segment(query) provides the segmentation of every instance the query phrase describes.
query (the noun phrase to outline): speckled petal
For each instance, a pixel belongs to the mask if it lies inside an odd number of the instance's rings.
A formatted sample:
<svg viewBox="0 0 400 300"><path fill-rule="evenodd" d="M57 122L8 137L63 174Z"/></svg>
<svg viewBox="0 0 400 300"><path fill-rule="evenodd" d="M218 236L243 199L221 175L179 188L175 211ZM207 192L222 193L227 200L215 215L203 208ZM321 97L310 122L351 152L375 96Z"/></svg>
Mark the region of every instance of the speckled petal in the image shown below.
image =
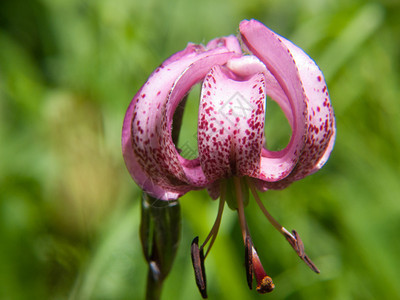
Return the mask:
<svg viewBox="0 0 400 300"><path fill-rule="evenodd" d="M336 130L334 114L325 80L321 71L314 61L298 47L289 41L285 39L283 41L292 53L297 65L307 98L308 126L308 130L306 143L306 147L303 152L302 158L297 169L302 169L296 175L294 180L300 179L309 174L318 170L324 165L332 150L336 135Z"/></svg>
<svg viewBox="0 0 400 300"><path fill-rule="evenodd" d="M263 74L259 73L246 80L235 78L235 75L226 68L215 65L205 77L202 88L199 112L198 138L199 156L201 166L205 175L210 181L233 176L246 176L257 177L260 171L260 157L263 144L265 109L265 79Z"/></svg>
<svg viewBox="0 0 400 300"><path fill-rule="evenodd" d="M266 181L278 181L288 176L298 162L299 155L304 147L305 137L307 128L306 113L306 97L296 65L293 57L289 50L282 41L281 37L270 30L261 23L255 20L245 20L240 23L240 31L242 40L247 47L256 57L262 61L280 86L286 96L290 108L291 116L289 119L292 127L292 136L288 145L285 149L276 152L263 149L261 163L261 172L259 178ZM289 109L281 106L285 112Z"/></svg>
<svg viewBox="0 0 400 300"><path fill-rule="evenodd" d="M293 116L291 110L290 104L286 95L277 81L274 76L270 73L266 67L256 56L250 55L245 55L240 57L230 59L227 63L227 67L237 75L243 77L248 77L260 72L264 73L266 85L266 93L269 98L270 99L278 103L286 117L290 125L293 126Z"/></svg>
<svg viewBox="0 0 400 300"><path fill-rule="evenodd" d="M131 175L138 185L152 196L164 200L175 199L182 195L193 188L188 181L182 180L173 172L164 169L165 162L171 163L170 169L177 170L182 167L178 164L161 150L165 145L162 144L161 125L165 116L163 114L167 100L172 88L176 81L186 69L193 63L205 57L221 54L225 54L226 58L225 61L232 56L232 52L225 47L216 47L208 51L204 47L199 45L189 44L186 49L173 55L163 63L160 67L155 70L141 89L134 97L126 113L122 133L122 145L124 160Z"/></svg>
<svg viewBox="0 0 400 300"><path fill-rule="evenodd" d="M311 58L299 48L289 41L282 38L282 40L290 50L296 62L306 95L307 109L307 133L305 146L300 155L299 161L295 168L288 177L283 180L277 187L282 188L294 181L299 180L319 170L326 162L333 148L336 135L336 131L334 114L326 84L322 72ZM274 189L274 183L268 187Z"/></svg>
<svg viewBox="0 0 400 300"><path fill-rule="evenodd" d="M232 51L229 53L222 53L210 55L197 60L188 67L181 75L175 83L169 95L166 103L162 109L161 115L165 116L158 125L161 125L158 131L161 140L160 144L164 146L159 149L161 157L169 158L159 162L162 166L163 172L169 172L175 175L178 179L186 182L195 187L201 188L211 183L209 179L205 177L200 164L199 158L189 160L181 156L177 151L175 146L172 141L171 132L174 112L183 97L188 93L190 89L207 75L212 66L225 64L228 59L235 55Z"/></svg>
<svg viewBox="0 0 400 300"><path fill-rule="evenodd" d="M303 178L313 173L322 167L327 160L333 147L336 133L334 114L332 109L326 84L322 73L316 64L306 53L289 41L284 38L277 35L269 30L259 22L252 20L250 21L244 21L241 26L245 28L245 32L255 30L268 32L268 35L276 37L281 45L285 47L287 52L293 59L299 76L301 87L303 91L306 108L305 114L306 134L304 140L304 146L300 152L296 152L298 160L294 169L287 177L276 182L257 181L257 185L260 189L265 190L269 188L284 188L292 182ZM268 66L268 64L261 58L264 54L262 51L258 52L261 46L253 45L248 47ZM276 77L273 71L270 72Z"/></svg>

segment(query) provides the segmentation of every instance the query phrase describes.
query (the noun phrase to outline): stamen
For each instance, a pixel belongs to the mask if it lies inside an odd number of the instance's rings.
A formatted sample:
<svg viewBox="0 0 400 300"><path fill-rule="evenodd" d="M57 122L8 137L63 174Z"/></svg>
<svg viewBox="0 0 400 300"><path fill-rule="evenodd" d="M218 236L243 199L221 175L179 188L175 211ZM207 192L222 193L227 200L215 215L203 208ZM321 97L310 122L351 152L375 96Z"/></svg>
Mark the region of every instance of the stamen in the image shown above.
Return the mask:
<svg viewBox="0 0 400 300"><path fill-rule="evenodd" d="M315 265L311 260L305 253L303 244L297 232L294 229L292 235L288 230L278 223L278 221L272 217L261 201L256 190L254 185L251 180L247 179L247 183L258 205L268 220L286 239L302 260L316 273L320 273L319 269Z"/></svg>
<svg viewBox="0 0 400 300"><path fill-rule="evenodd" d="M196 238L192 241L191 250L191 254L192 262L195 274L196 283L201 294L204 299L207 298L206 283L206 277L204 263L204 254L203 249L198 248L198 237L194 237Z"/></svg>
<svg viewBox="0 0 400 300"><path fill-rule="evenodd" d="M202 250L206 245L210 239L211 238L210 244L206 251L205 258L206 258L212 247L216 239L220 226L223 212L225 204L226 186L225 182L221 182L221 185L220 198L218 211L216 219L210 232L200 248Z"/></svg>
<svg viewBox="0 0 400 300"><path fill-rule="evenodd" d="M196 283L201 294L203 298L207 298L206 283L206 278L204 262L206 257L210 251L214 243L218 233L222 217L225 202L226 188L226 184L222 181L221 186L220 199L218 211L216 219L210 232L201 247L198 246L198 236L192 241L191 250L191 254L192 262L195 274ZM206 255L204 255L204 248L210 240L210 244L207 250Z"/></svg>
<svg viewBox="0 0 400 300"><path fill-rule="evenodd" d="M245 260L246 276L248 285L250 290L252 289L253 275L253 266L252 249L253 247L251 239L249 235L248 235L246 239L245 250Z"/></svg>

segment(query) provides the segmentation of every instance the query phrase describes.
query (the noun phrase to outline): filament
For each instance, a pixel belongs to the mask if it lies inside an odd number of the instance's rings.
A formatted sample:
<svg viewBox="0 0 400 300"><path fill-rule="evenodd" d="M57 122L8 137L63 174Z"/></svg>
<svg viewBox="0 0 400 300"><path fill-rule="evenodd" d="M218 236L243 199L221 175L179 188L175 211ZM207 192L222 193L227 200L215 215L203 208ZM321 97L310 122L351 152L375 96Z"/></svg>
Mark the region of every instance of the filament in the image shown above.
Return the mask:
<svg viewBox="0 0 400 300"><path fill-rule="evenodd" d="M220 226L225 202L226 186L225 182L221 182L220 198L218 212L216 219L210 232L200 248L200 250L203 249L210 239L211 237L211 240L206 252L205 257L206 258L212 247L216 239Z"/></svg>
<svg viewBox="0 0 400 300"><path fill-rule="evenodd" d="M281 225L279 223L268 211L265 207L260 199L253 183L251 180L247 180L247 183L250 188L256 202L268 220L279 232L285 236L289 235L291 238L295 239L294 236Z"/></svg>

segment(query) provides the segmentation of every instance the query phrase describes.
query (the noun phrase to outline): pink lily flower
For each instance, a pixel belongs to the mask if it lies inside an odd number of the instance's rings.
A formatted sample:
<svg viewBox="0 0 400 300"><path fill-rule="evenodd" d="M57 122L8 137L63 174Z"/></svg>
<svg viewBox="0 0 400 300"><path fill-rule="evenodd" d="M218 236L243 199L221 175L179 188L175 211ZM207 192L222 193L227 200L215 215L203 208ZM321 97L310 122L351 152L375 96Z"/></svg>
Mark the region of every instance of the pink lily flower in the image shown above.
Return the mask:
<svg viewBox="0 0 400 300"><path fill-rule="evenodd" d="M335 121L326 84L322 73L313 60L297 46L272 31L256 20L243 20L239 27L241 43L234 35L211 40L206 46L190 44L183 50L171 56L156 69L134 97L126 113L122 133L122 148L126 165L133 179L150 196L163 200L175 200L189 191L207 188L212 198L220 198L220 205L216 221L209 235L200 248L196 238L192 245L192 255L198 285L203 296L206 297L205 285L204 260L216 238L225 202L238 212L246 253L246 264L249 288L253 287L251 279L256 278L258 292L270 292L274 285L262 266L250 237L244 213L248 189L252 192L254 198L272 225L283 234L298 254L315 272L319 271L304 252L304 247L296 231L290 233L271 216L258 196L257 190L280 189L319 170L326 162L333 148L335 137ZM188 159L181 156L171 137L174 112L179 104L195 84L202 82L198 121L198 158ZM271 151L265 147L264 128L267 96L278 103L292 128L292 136L287 146L281 151ZM232 192L230 185L234 186L235 199L227 195ZM203 248L209 242L209 247L204 257Z"/></svg>

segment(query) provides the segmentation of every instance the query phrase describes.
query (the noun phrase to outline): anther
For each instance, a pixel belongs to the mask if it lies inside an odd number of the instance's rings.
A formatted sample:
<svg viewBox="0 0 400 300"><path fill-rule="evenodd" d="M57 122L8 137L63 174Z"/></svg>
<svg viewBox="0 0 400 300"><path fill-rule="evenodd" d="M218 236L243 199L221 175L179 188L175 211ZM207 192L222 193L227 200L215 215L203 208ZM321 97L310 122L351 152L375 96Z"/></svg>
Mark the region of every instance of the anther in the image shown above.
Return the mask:
<svg viewBox="0 0 400 300"><path fill-rule="evenodd" d="M292 230L293 235L287 231L283 226L282 228L283 234L289 243L296 252L301 259L316 273L319 274L320 272L319 270L311 260L306 254L305 252L303 243L298 233L294 230Z"/></svg>
<svg viewBox="0 0 400 300"><path fill-rule="evenodd" d="M253 270L252 251L252 242L249 234L246 238L245 251L245 263L247 282L250 290L252 289L253 275Z"/></svg>
<svg viewBox="0 0 400 300"><path fill-rule="evenodd" d="M202 297L205 299L209 296L207 296L206 285L206 277L204 263L204 253L203 248L200 249L198 245L198 237L195 237L191 245L191 254L192 262L195 274L196 283L200 292Z"/></svg>

